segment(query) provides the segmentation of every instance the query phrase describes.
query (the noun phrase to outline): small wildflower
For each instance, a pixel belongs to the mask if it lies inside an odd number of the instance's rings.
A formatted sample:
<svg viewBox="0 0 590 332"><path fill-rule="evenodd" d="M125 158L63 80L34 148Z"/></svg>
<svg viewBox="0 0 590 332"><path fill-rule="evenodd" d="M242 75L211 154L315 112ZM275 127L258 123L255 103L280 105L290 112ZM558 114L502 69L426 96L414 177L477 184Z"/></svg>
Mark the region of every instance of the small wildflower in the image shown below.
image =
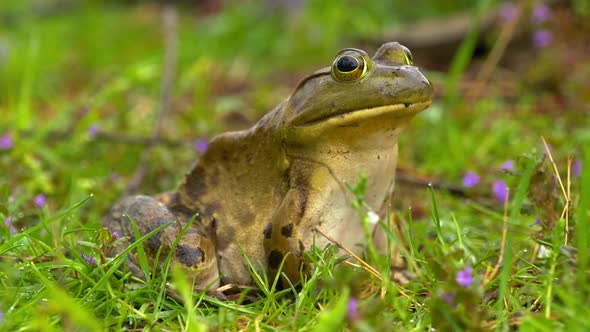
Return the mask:
<svg viewBox="0 0 590 332"><path fill-rule="evenodd" d="M534 7L534 8L532 12L532 21L537 24L540 24L548 20L551 14L551 10L550 9L546 4L542 3L541 3Z"/></svg>
<svg viewBox="0 0 590 332"><path fill-rule="evenodd" d="M0 136L0 150L7 150L11 149L14 145L14 143L12 137L10 133L5 133L4 135Z"/></svg>
<svg viewBox="0 0 590 332"><path fill-rule="evenodd" d="M120 177L118 173L114 172L113 171L110 175L110 180L113 182L118 182L120 181Z"/></svg>
<svg viewBox="0 0 590 332"><path fill-rule="evenodd" d="M16 228L12 225L12 221L10 216L6 218L5 219L5 225L8 229L9 228L11 234L15 234L17 232Z"/></svg>
<svg viewBox="0 0 590 332"><path fill-rule="evenodd" d="M534 46L538 47L539 48L543 48L547 46L551 43L552 39L552 35L550 31L543 29L539 30L537 30L533 35L532 39Z"/></svg>
<svg viewBox="0 0 590 332"><path fill-rule="evenodd" d="M82 258L90 265L96 265L96 261L93 255L84 255L83 253Z"/></svg>
<svg viewBox="0 0 590 332"><path fill-rule="evenodd" d="M457 306L455 302L455 292L448 292L439 291L438 294L441 299L451 307L454 309Z"/></svg>
<svg viewBox="0 0 590 332"><path fill-rule="evenodd" d="M208 146L208 141L203 139L199 139L195 141L193 145L196 150L201 153L203 153L207 150Z"/></svg>
<svg viewBox="0 0 590 332"><path fill-rule="evenodd" d="M504 181L502 180L498 180L492 183L492 190L495 198L500 202L503 203L506 201L507 195L508 187Z"/></svg>
<svg viewBox="0 0 590 332"><path fill-rule="evenodd" d="M38 194L34 199L34 203L37 207L42 208L45 206L46 202L46 196L43 194Z"/></svg>
<svg viewBox="0 0 590 332"><path fill-rule="evenodd" d="M100 131L100 127L96 124L92 124L88 129L87 132L89 136L89 137L93 138L97 136Z"/></svg>
<svg viewBox="0 0 590 332"><path fill-rule="evenodd" d="M373 225L377 224L380 219L378 214L371 210L370 209L367 213L367 217L370 224Z"/></svg>
<svg viewBox="0 0 590 332"><path fill-rule="evenodd" d="M463 287L469 287L473 281L473 269L470 267L466 267L462 270L458 271L456 276L456 280L459 285Z"/></svg>
<svg viewBox="0 0 590 332"><path fill-rule="evenodd" d="M575 160L572 165L572 171L571 169L572 175L572 176L577 177L578 177L581 175L582 169L582 164L581 160Z"/></svg>
<svg viewBox="0 0 590 332"><path fill-rule="evenodd" d="M500 165L500 169L504 171L514 171L515 169L515 164L514 160L508 160L506 161Z"/></svg>
<svg viewBox="0 0 590 332"><path fill-rule="evenodd" d="M318 285L316 288L316 297L319 295L323 288L321 285Z"/></svg>
<svg viewBox="0 0 590 332"><path fill-rule="evenodd" d="M463 180L463 186L468 187L472 187L476 185L480 182L480 178L476 173L472 171L469 171L464 175Z"/></svg>
<svg viewBox="0 0 590 332"><path fill-rule="evenodd" d="M1 309L0 311L0 323L1 325L4 321L3 311Z"/></svg>
<svg viewBox="0 0 590 332"><path fill-rule="evenodd" d="M536 217L535 220L536 221L532 224L530 225L533 226L540 226L541 224L541 219L540 217Z"/></svg>
<svg viewBox="0 0 590 332"><path fill-rule="evenodd" d="M353 322L357 320L358 316L358 302L355 298L351 297L348 302L347 309L347 315L349 322Z"/></svg>
<svg viewBox="0 0 590 332"><path fill-rule="evenodd" d="M499 16L502 21L507 22L512 21L517 15L518 9L516 5L512 2L505 2L501 7L499 12Z"/></svg>
<svg viewBox="0 0 590 332"><path fill-rule="evenodd" d="M113 240L115 240L119 238L120 238L120 233L118 231L114 231L111 235Z"/></svg>

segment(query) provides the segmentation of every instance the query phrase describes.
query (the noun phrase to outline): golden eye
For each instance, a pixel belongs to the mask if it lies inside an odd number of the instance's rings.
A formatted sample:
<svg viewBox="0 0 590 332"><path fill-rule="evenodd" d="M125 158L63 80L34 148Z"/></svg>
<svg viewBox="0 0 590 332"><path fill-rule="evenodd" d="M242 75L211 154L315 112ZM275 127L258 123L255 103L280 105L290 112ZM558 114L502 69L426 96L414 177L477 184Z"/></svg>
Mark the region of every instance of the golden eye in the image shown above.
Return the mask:
<svg viewBox="0 0 590 332"><path fill-rule="evenodd" d="M404 46L401 46L403 50L405 59L405 63L408 65L413 65L414 62L412 54L409 49Z"/></svg>
<svg viewBox="0 0 590 332"><path fill-rule="evenodd" d="M366 73L368 69L368 61L364 55L357 50L342 50L336 57L333 63L331 72L334 79L341 82L353 82L363 77Z"/></svg>

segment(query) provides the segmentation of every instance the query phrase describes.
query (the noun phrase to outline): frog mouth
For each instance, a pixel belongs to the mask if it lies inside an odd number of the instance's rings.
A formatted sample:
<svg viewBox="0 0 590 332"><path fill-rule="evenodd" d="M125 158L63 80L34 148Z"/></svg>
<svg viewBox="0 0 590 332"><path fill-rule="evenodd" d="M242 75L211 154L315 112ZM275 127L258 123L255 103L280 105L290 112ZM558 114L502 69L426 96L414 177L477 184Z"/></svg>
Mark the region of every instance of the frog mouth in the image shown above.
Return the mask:
<svg viewBox="0 0 590 332"><path fill-rule="evenodd" d="M401 120L409 118L415 115L429 106L432 101L424 101L426 102L407 103L403 103L366 108L362 109L348 110L329 115L324 117L316 118L299 125L295 125L295 127L307 127L320 125L327 126L349 126L360 123L369 119L379 118L386 115L390 119Z"/></svg>

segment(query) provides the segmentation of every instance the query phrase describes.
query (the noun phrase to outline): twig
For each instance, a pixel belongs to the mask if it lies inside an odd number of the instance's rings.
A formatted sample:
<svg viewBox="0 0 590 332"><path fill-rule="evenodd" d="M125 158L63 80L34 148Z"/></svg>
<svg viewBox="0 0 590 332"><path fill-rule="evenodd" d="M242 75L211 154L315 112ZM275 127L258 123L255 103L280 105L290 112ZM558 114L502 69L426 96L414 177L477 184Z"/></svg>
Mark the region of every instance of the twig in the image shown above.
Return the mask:
<svg viewBox="0 0 590 332"><path fill-rule="evenodd" d="M451 184L439 181L434 181L430 179L425 178L415 174L408 174L407 169L398 167L397 171L396 180L399 183L403 183L414 186L423 187L428 187L430 184L434 189L448 191L452 196L464 197L464 198L469 196L467 192L462 188L458 186Z"/></svg>
<svg viewBox="0 0 590 332"><path fill-rule="evenodd" d="M362 265L367 271L378 279L378 280L383 281L383 279L379 271L378 271L365 261L357 255L355 254L347 248L342 245L337 241L321 231L318 227L314 227L314 231L318 233L342 250L352 257ZM400 285L396 285L397 290L399 291L401 295L407 298L411 301L418 307L422 307L421 304L406 293L404 291Z"/></svg>
<svg viewBox="0 0 590 332"><path fill-rule="evenodd" d="M221 286L214 290L215 292L222 293L229 290L240 290L240 292L244 290L254 291L259 290L258 288L250 286L244 285L230 284L226 284Z"/></svg>
<svg viewBox="0 0 590 332"><path fill-rule="evenodd" d="M163 74L161 89L159 109L157 114L153 137L145 151L143 152L140 164L138 169L129 183L124 194L128 195L136 191L146 174L148 161L154 149L160 142L163 125L163 121L169 110L170 100L174 83L176 69L177 55L177 10L175 5L171 3L164 3L162 10L162 19L164 35L164 53Z"/></svg>
<svg viewBox="0 0 590 332"><path fill-rule="evenodd" d="M567 245L569 237L568 238L569 220L569 207L571 203L571 189L570 191L571 183L571 168L572 162L571 158L568 158L567 167L567 191L565 188L556 164L551 153L544 137L541 137L543 142L546 153L553 167L554 172L562 191L565 201L564 207L560 216L560 220L565 218L565 228L564 230L565 234L564 239L565 245Z"/></svg>
<svg viewBox="0 0 590 332"><path fill-rule="evenodd" d="M107 141L117 143L133 145L143 145L147 146L158 145L164 145L170 147L187 147L193 144L193 140L176 140L163 137L160 136L156 141L155 137L136 136L110 132L106 132L102 131L97 133L94 139Z"/></svg>
<svg viewBox="0 0 590 332"><path fill-rule="evenodd" d="M563 194L566 199L567 199L567 194L562 181L556 164L554 160L548 145L545 140L544 137L541 137L542 140L544 145L545 150L548 156L553 167L553 169L555 173L559 184Z"/></svg>
<svg viewBox="0 0 590 332"><path fill-rule="evenodd" d="M507 236L508 226L508 204L510 192L507 188L506 193L506 197L504 203L503 223L502 236L500 251L498 260L495 266L490 270L485 273L483 285L487 285L497 274L503 262L505 250Z"/></svg>
<svg viewBox="0 0 590 332"><path fill-rule="evenodd" d="M347 248L343 246L337 241L331 237L321 231L319 228L315 227L314 230L324 237L329 241L345 252L356 260L370 273L382 282L383 279L379 271L378 271L357 255L351 251Z"/></svg>
<svg viewBox="0 0 590 332"><path fill-rule="evenodd" d="M143 136L127 134L119 132L112 132L100 130L91 139L94 141L103 141L122 144L147 146L154 145L161 145L173 148L180 148L192 146L196 138L190 139L173 139L160 136L157 142L154 136ZM75 130L80 120L75 118L65 129L47 131L45 137L50 144L62 140L69 140L74 136ZM33 130L24 130L19 132L18 133L19 137L32 137L39 134Z"/></svg>
<svg viewBox="0 0 590 332"><path fill-rule="evenodd" d="M508 45L514 34L522 12L524 11L525 2L523 0L518 7L516 12L516 16L506 24L504 24L498 39L485 61L481 69L478 73L470 91L467 92L471 102L480 96L481 91L497 66Z"/></svg>

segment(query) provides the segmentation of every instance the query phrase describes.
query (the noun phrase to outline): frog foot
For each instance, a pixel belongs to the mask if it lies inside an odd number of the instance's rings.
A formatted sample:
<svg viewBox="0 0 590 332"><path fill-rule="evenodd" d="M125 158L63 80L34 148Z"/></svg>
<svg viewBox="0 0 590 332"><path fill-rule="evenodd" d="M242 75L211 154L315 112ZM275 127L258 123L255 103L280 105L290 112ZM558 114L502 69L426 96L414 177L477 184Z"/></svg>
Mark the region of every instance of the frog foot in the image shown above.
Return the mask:
<svg viewBox="0 0 590 332"><path fill-rule="evenodd" d="M130 241L113 248L113 254L120 254L130 244L136 242L136 232L133 225L135 223L138 235L141 237L162 227L162 229L148 238L141 244L149 262L155 269L150 267L149 271L154 271L159 275L170 255L169 267L181 267L196 289L219 288L219 275L215 250L215 221L211 220L206 226L198 214L193 216L173 211L161 202L151 197L138 195L121 199L111 210L103 224L112 232L117 232L122 236L128 237ZM138 278L147 279L146 273L152 274L139 268L138 251L134 249L127 255L128 271Z"/></svg>

